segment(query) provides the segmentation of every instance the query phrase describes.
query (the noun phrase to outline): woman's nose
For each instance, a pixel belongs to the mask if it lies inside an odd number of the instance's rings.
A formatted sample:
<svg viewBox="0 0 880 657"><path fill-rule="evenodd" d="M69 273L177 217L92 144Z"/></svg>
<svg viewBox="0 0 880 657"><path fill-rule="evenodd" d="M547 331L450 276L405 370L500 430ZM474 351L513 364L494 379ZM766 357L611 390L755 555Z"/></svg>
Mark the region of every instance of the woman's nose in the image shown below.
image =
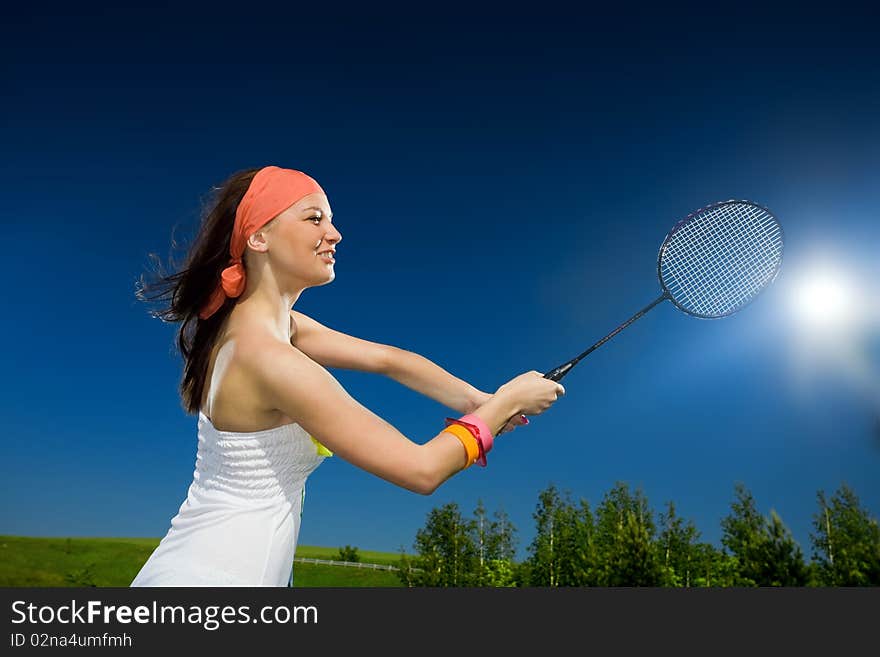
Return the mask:
<svg viewBox="0 0 880 657"><path fill-rule="evenodd" d="M325 239L332 242L337 243L341 242L342 238L341 234L336 227L331 224L331 230L327 234Z"/></svg>

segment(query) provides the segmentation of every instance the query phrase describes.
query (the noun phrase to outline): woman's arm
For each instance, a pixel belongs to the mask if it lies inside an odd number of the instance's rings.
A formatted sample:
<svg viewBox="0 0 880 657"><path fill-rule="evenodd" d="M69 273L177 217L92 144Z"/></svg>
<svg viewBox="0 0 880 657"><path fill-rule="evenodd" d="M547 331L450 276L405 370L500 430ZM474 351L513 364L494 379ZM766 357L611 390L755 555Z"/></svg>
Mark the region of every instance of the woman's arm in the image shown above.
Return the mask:
<svg viewBox="0 0 880 657"><path fill-rule="evenodd" d="M492 396L456 377L426 358L410 351L391 346L360 339L334 330L299 312L291 310L292 332L291 344L324 367L332 367L383 374L412 389L446 406L464 414L472 412Z"/></svg>
<svg viewBox="0 0 880 657"><path fill-rule="evenodd" d="M437 422L440 432L423 445L413 442L388 423L352 398L329 372L297 349L278 342L264 340L259 342L249 341L235 345L237 354L253 384L267 404L294 418L303 429L341 458L394 484L422 494L430 494L448 478L466 466L467 454L458 438L443 430L442 417ZM515 394L496 394L474 412L496 433L510 416L521 411Z"/></svg>
<svg viewBox="0 0 880 657"><path fill-rule="evenodd" d="M389 346L360 339L332 329L297 311L291 310L291 344L321 366L377 373L384 373L389 356Z"/></svg>
<svg viewBox="0 0 880 657"><path fill-rule="evenodd" d="M388 345L388 359L385 372L386 376L448 407L465 414L470 413L493 396L480 390L458 378L428 359L416 353Z"/></svg>
<svg viewBox="0 0 880 657"><path fill-rule="evenodd" d="M426 358L416 353L390 346L386 346L389 355L385 375L422 394L464 414L472 413L490 400L494 395L482 391L455 376ZM503 426L499 434L504 434L527 422L524 416L516 416Z"/></svg>
<svg viewBox="0 0 880 657"><path fill-rule="evenodd" d="M453 375L431 361L415 353L392 346L360 339L332 329L297 311L291 310L291 344L314 361L323 366L382 374L442 404L463 414L471 413L491 399L492 395L478 389ZM523 418L514 418L502 428L501 434L507 433L527 421Z"/></svg>

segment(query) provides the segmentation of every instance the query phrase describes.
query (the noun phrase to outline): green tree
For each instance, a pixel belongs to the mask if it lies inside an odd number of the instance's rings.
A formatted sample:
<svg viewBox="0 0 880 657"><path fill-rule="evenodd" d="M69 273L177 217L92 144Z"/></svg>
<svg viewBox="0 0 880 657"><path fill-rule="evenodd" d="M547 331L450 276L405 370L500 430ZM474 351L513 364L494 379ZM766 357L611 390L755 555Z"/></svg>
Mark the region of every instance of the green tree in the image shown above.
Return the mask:
<svg viewBox="0 0 880 657"><path fill-rule="evenodd" d="M817 493L819 508L813 519L813 530L811 539L817 583L826 586L880 586L880 529L876 518L872 518L867 510L861 507L858 497L846 484L842 485L828 502L822 490Z"/></svg>
<svg viewBox="0 0 880 657"><path fill-rule="evenodd" d="M562 496L553 484L539 494L539 500L533 516L536 522L536 534L529 548L529 583L533 586L549 586L553 587L563 585L562 577L565 566L564 562L571 559L571 554L567 552L572 544L571 515L569 509L570 504Z"/></svg>
<svg viewBox="0 0 880 657"><path fill-rule="evenodd" d="M474 511L474 522L472 528L472 540L475 544L477 556L476 571L474 574L474 583L478 586L486 586L488 563L491 560L490 547L491 522L482 500L478 499L477 507Z"/></svg>
<svg viewBox="0 0 880 657"><path fill-rule="evenodd" d="M694 578L697 574L695 568L695 545L700 533L691 521L686 521L677 515L674 503L668 500L665 511L660 514L660 523L661 530L658 540L658 547L664 575L663 583L670 586L689 587L694 585Z"/></svg>
<svg viewBox="0 0 880 657"><path fill-rule="evenodd" d="M474 512L474 520L472 524L472 540L476 548L477 556L473 584L477 586L513 586L514 578L515 534L516 529L505 512L501 510L496 511L492 519L489 518L482 500L478 500L478 504Z"/></svg>
<svg viewBox="0 0 880 657"><path fill-rule="evenodd" d="M484 575L483 585L493 587L513 587L517 585L516 569L516 565L512 560L504 559L490 559L486 564Z"/></svg>
<svg viewBox="0 0 880 657"><path fill-rule="evenodd" d="M494 514L493 530L491 546L491 552L495 557L508 560L512 562L515 560L516 550L518 541L517 536L518 531L506 512L502 509L498 509Z"/></svg>
<svg viewBox="0 0 880 657"><path fill-rule="evenodd" d="M513 563L513 572L512 576L513 580L513 586L520 587L527 587L532 585L531 566L531 559L525 559L525 560Z"/></svg>
<svg viewBox="0 0 880 657"><path fill-rule="evenodd" d="M578 586L583 584L581 574L583 568L581 555L583 546L580 541L584 540L581 521L578 510L572 502L570 494L567 492L556 511L555 523L557 531L557 586Z"/></svg>
<svg viewBox="0 0 880 657"><path fill-rule="evenodd" d="M597 558L600 565L598 584L605 586L658 586L662 584L663 572L654 541L656 530L647 499L642 491L630 492L627 483L618 482L604 497L596 512L595 537Z"/></svg>
<svg viewBox="0 0 880 657"><path fill-rule="evenodd" d="M345 546L340 548L337 555L337 560L349 562L360 562L360 556L358 552L358 548L346 544Z"/></svg>
<svg viewBox="0 0 880 657"><path fill-rule="evenodd" d="M758 512L754 498L741 482L735 485L735 498L731 505L731 513L722 520L723 535L722 542L736 560L738 576L733 584L741 586L797 586L806 584L807 572L800 549L776 512L772 510L769 520Z"/></svg>
<svg viewBox="0 0 880 657"><path fill-rule="evenodd" d="M734 584L742 586L757 586L762 578L761 573L761 544L763 539L762 532L764 520L757 508L753 497L743 484L738 482L735 486L735 498L731 505L731 512L721 523L723 532L722 543L737 561L737 579Z"/></svg>
<svg viewBox="0 0 880 657"><path fill-rule="evenodd" d="M804 586L807 582L807 570L801 549L793 538L789 530L775 511L771 510L771 516L764 528L765 540L762 546L763 550L763 568L761 585L768 586Z"/></svg>
<svg viewBox="0 0 880 657"><path fill-rule="evenodd" d="M430 511L425 526L417 532L415 543L416 556L412 558L403 555L400 562L399 577L403 583L409 586L459 587L472 585L477 567L477 549L472 539L474 521L463 519L457 503L452 502Z"/></svg>
<svg viewBox="0 0 880 657"><path fill-rule="evenodd" d="M572 519L573 525L573 535L572 556L570 568L570 585L577 586L596 586L600 584L601 578L601 569L598 559L596 536L596 522L587 499L581 499L579 507L573 511Z"/></svg>
<svg viewBox="0 0 880 657"><path fill-rule="evenodd" d="M692 549L692 559L694 576L692 585L702 587L728 587L735 586L739 580L738 573L738 563L735 557L726 554L709 543L695 543Z"/></svg>

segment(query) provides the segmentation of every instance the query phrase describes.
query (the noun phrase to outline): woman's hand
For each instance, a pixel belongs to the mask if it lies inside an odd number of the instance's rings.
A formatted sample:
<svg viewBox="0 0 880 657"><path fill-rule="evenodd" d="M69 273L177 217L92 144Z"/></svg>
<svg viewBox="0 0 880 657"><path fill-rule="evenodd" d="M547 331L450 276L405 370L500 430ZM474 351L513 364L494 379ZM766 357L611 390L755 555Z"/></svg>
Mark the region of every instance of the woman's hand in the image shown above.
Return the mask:
<svg viewBox="0 0 880 657"><path fill-rule="evenodd" d="M514 407L518 408L519 412L531 415L544 413L560 396L565 394L564 387L559 383L545 378L539 371L533 370L518 376L499 387L495 394L496 398L503 396L513 402Z"/></svg>
<svg viewBox="0 0 880 657"><path fill-rule="evenodd" d="M473 412L494 396L479 390L475 388L466 403L466 407L462 409L458 409L464 414L468 414ZM517 415L508 422L498 434L501 435L511 431L518 426L529 424L525 416Z"/></svg>

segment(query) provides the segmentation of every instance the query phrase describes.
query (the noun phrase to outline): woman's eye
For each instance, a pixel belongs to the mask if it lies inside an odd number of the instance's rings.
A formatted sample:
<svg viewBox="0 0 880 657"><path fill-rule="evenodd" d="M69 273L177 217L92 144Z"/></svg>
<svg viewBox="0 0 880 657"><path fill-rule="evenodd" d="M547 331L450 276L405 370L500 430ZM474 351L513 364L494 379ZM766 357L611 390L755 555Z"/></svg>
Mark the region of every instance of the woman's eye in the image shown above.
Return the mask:
<svg viewBox="0 0 880 657"><path fill-rule="evenodd" d="M317 216L315 216L310 218L311 221L315 221L317 222L316 225L321 222L321 217Z"/></svg>

